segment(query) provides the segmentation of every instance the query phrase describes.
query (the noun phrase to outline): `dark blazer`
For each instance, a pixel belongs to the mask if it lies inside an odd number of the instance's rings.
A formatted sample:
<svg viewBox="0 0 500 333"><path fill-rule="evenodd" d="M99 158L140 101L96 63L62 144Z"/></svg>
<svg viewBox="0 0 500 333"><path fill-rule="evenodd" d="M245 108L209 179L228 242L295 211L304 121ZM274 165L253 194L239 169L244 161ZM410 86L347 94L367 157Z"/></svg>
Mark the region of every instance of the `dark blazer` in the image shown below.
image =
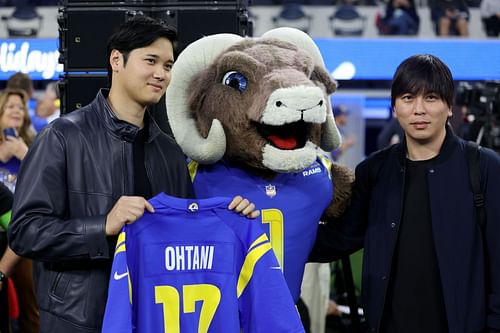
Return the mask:
<svg viewBox="0 0 500 333"><path fill-rule="evenodd" d="M139 128L116 118L106 100L107 90L101 90L93 102L85 107L61 117L46 127L31 146L22 164L14 198L13 217L9 229L10 245L17 254L31 258L35 261L34 270L35 285L40 308L41 332L60 333L100 332L105 305L112 259L116 240L105 236L105 220L107 214L120 196L133 194L133 142ZM149 119L149 136L145 144L145 168L154 195L161 192L180 197L193 197L193 190L182 151L171 138L162 132L150 116L146 114Z"/></svg>
<svg viewBox="0 0 500 333"><path fill-rule="evenodd" d="M500 157L492 150L482 148L480 156L481 184L486 197L487 224L486 231L486 241L489 258L489 264L483 254L481 234L476 218L465 156L465 142L448 130L445 141L435 162L428 170L429 195L434 239L449 329L453 333L483 332L487 327L500 330ZM402 211L404 189L406 144L402 142L375 153L357 166L351 206L339 221L320 226L315 247L311 255L311 261L330 261L364 246L363 281L362 286L364 306L369 332L378 332L383 311ZM485 276L485 264L491 271L491 275ZM492 281L491 288L484 285L487 279Z"/></svg>

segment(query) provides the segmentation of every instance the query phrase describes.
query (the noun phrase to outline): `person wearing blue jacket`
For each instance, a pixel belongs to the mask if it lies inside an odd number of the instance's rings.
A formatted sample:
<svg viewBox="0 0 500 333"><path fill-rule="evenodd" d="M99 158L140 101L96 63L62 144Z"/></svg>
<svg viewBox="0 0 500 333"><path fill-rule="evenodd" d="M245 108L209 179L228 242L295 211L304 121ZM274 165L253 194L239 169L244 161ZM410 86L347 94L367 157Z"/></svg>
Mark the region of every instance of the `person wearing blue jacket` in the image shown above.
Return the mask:
<svg viewBox="0 0 500 333"><path fill-rule="evenodd" d="M447 122L452 113L454 86L450 70L440 59L431 55L417 55L404 60L399 66L393 78L391 93L393 111L404 131L404 141L374 153L357 166L351 206L339 220L320 226L315 247L310 256L311 261L329 261L364 247L363 281L362 286L364 308L369 332L449 332L453 333L500 332L500 204L500 157L492 149L480 148L481 189L485 197L486 225L482 231L477 219L465 150L466 142L455 135Z"/></svg>

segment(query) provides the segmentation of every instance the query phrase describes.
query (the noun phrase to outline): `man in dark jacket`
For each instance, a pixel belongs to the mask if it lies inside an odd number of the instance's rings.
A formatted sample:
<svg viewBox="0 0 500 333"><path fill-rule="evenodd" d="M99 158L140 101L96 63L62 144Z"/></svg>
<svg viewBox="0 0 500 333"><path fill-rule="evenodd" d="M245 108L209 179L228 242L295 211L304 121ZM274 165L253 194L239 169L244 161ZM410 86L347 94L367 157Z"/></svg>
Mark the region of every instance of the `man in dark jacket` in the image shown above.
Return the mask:
<svg viewBox="0 0 500 333"><path fill-rule="evenodd" d="M466 142L455 136L446 124L451 112L454 90L452 77L448 67L437 58L430 55L417 55L407 59L397 68L391 90L393 111L405 133L404 141L377 152L358 165L351 206L339 222L321 226L323 230L319 231L316 245L310 259L322 261L331 260L340 253L348 253L364 246L363 284L362 288L364 305L369 332L437 332L499 332L500 328L500 248L498 239L500 234L500 157L490 149L480 149L480 167L482 190L485 196L486 224L483 236L477 220L465 151Z"/></svg>
<svg viewBox="0 0 500 333"><path fill-rule="evenodd" d="M23 163L17 184L13 209L13 217L9 230L10 244L15 253L35 259L34 278L40 309L41 332L60 333L100 332L106 301L111 264L117 235L124 224L133 223L143 215L145 208L152 213L153 209L147 199L161 192L178 197L193 197L193 189L182 152L172 139L162 132L146 110L147 106L157 103L163 95L170 80L170 72L173 62L173 45L176 35L175 31L159 22L147 17L135 17L121 26L108 42L110 90L102 89L92 103L53 122L41 132L31 147ZM229 208L253 217L259 214L247 200L236 197Z"/></svg>

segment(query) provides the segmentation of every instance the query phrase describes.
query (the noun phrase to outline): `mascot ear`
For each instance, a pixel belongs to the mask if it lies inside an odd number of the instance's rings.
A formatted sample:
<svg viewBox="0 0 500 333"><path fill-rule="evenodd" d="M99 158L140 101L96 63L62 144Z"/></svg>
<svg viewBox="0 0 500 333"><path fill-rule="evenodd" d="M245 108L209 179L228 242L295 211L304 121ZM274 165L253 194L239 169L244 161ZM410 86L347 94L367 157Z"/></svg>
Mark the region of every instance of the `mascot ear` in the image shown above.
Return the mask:
<svg viewBox="0 0 500 333"><path fill-rule="evenodd" d="M321 83L324 86L327 93L329 95L335 92L337 87L337 82L331 78L331 76L323 67L315 65L311 78L313 81L317 81Z"/></svg>

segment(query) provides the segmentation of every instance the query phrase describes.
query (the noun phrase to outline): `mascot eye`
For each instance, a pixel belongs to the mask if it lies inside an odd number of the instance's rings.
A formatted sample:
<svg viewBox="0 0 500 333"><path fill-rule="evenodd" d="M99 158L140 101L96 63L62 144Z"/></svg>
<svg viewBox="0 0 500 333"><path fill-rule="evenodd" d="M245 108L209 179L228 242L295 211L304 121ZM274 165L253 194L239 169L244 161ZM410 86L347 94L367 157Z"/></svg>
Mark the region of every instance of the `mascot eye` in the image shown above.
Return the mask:
<svg viewBox="0 0 500 333"><path fill-rule="evenodd" d="M234 71L230 71L225 74L222 80L222 83L237 90L241 93L245 91L247 87L247 78L242 74L238 72Z"/></svg>

